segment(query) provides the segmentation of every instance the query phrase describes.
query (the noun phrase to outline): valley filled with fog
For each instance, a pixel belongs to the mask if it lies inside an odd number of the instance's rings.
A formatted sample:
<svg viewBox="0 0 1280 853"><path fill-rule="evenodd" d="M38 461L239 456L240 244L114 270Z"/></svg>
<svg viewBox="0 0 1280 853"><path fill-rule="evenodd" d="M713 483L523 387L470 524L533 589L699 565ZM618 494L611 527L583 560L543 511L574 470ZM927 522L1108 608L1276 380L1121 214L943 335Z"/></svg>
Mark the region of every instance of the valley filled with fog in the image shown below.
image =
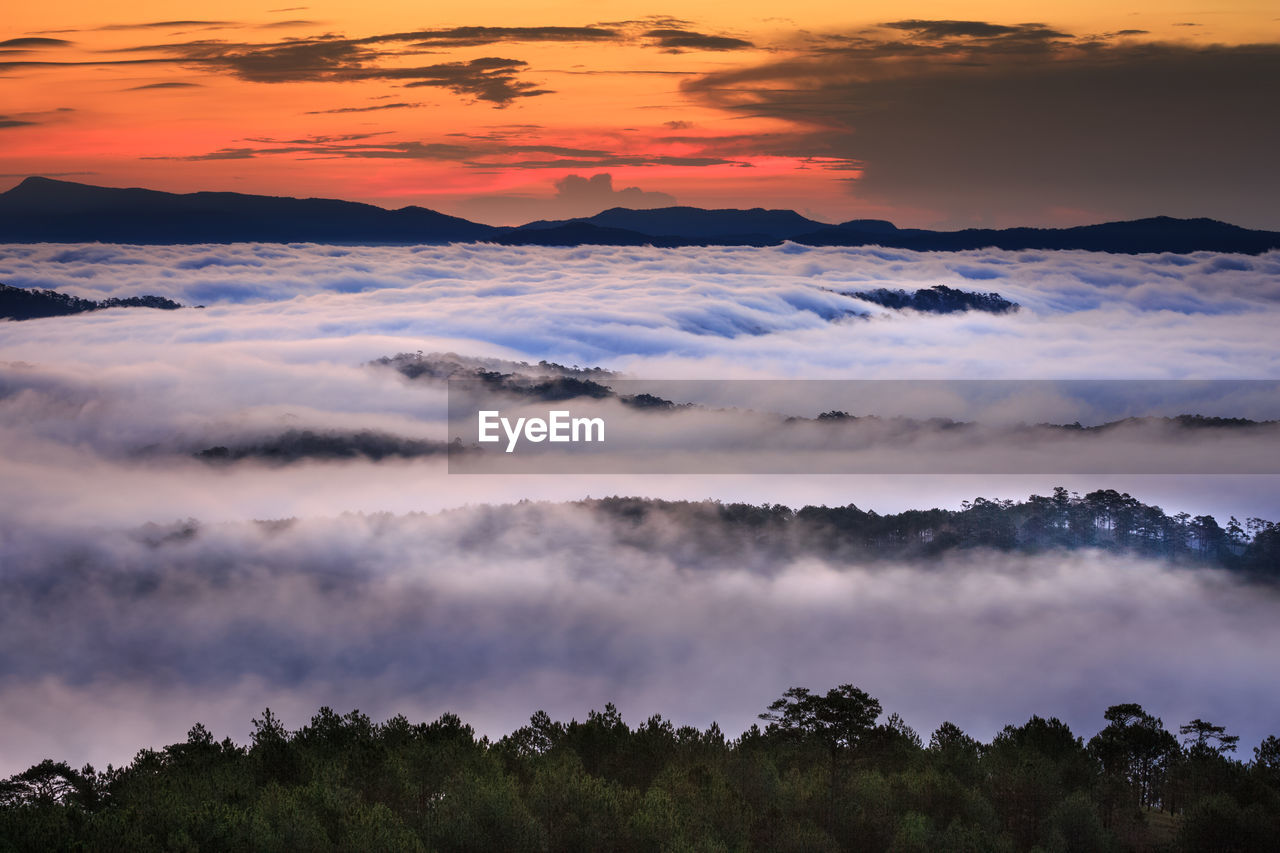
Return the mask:
<svg viewBox="0 0 1280 853"><path fill-rule="evenodd" d="M978 738L1034 713L1059 715L1082 735L1098 730L1107 705L1137 701L1173 725L1198 717L1225 725L1251 745L1272 732L1280 690L1264 676L1280 635L1277 587L1231 568L1106 547L965 548L877 557L737 541L720 560L699 547L714 531L656 521L639 537L587 499L621 495L656 499L861 508L883 514L1072 491L1117 490L1173 516L1280 520L1280 484L1270 426L1228 433L1129 424L1096 468L1072 468L1086 437L1036 432L1041 463L1027 473L995 463L1010 445L1005 433L983 434L979 449L928 436L900 453L936 452L940 467L845 473L767 473L730 460L717 474L691 469L504 476L449 474L447 388L377 360L447 353L501 365L597 367L626 380L1125 380L1198 382L1280 380L1280 255L1116 255L1069 251L923 253L873 248L374 247L298 245L0 245L0 283L99 300L152 294L184 304L179 310L121 308L0 324L0 726L19 734L0 756L1 774L49 757L119 763L139 744L178 740L195 720L240 740L266 704L297 725L319 705L428 718L451 709L493 736L513 730L538 706L566 719L613 700L630 720L654 713L736 734L787 686L857 683L925 733L948 717ZM789 409L780 400L748 399L741 409L673 414L667 436L724 428L773 436L776 417L805 417L788 440L802 447L835 434L814 419L842 404ZM1001 296L1018 310L933 313L889 307L851 293L940 286ZM1277 420L1279 403L1263 390L1162 401L1161 414ZM1071 424L1075 411L1051 397L989 413L1002 422ZM887 453L897 427L858 434L840 433L871 455ZM1116 400L1091 399L1093 423L1135 416ZM963 451L971 463L949 472L942 461ZM959 414L976 423L988 413L971 406ZM834 441L822 451L840 459L848 446ZM626 413L643 430L657 415Z"/></svg>

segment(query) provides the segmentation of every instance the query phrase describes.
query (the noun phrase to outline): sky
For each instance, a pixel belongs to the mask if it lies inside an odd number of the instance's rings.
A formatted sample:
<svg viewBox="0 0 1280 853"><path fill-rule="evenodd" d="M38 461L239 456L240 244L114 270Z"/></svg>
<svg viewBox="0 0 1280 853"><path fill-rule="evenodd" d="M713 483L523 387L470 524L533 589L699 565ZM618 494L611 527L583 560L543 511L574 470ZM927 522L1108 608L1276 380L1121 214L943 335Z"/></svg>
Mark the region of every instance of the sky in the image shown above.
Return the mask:
<svg viewBox="0 0 1280 853"><path fill-rule="evenodd" d="M946 2L836 4L806 0L788 4L687 2L674 9L632 2L476 3L441 8L380 0L283 5L230 0L216 4L158 2L17 4L0 26L0 190L32 174L105 185L347 198L392 207L416 204L495 224L591 214L613 206L788 207L825 222L872 216L927 227L1062 225L1153 215L1208 216L1252 227L1280 228L1280 174L1272 154L1280 145L1280 118L1271 105L1280 71L1280 16L1271 2L1074 3Z"/></svg>

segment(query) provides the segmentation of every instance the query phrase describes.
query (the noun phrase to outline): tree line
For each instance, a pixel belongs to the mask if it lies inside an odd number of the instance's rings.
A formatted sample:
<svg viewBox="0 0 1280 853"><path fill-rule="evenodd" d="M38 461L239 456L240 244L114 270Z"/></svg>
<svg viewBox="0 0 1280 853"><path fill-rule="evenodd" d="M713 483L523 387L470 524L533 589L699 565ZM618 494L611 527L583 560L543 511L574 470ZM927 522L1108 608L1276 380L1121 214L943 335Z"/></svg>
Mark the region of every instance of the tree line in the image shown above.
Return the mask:
<svg viewBox="0 0 1280 853"><path fill-rule="evenodd" d="M847 683L822 693L792 687L761 714L761 722L732 740L717 727L676 726L658 714L632 729L612 705L565 723L537 711L526 725L493 742L453 715L414 725L401 715L379 724L357 710L344 715L323 707L306 725L290 732L269 709L254 721L250 744L239 745L195 724L184 742L140 752L127 766L99 771L47 760L0 783L0 851L498 851L932 851L1045 851L1265 851L1280 837L1280 738L1267 737L1246 761L1235 756L1238 740L1219 725L1196 719L1172 732L1138 704L1113 705L1104 712L1105 726L1087 742L1057 718L1032 717L983 743L946 721L925 741L895 713L885 716L878 699Z"/></svg>
<svg viewBox="0 0 1280 853"><path fill-rule="evenodd" d="M707 559L730 559L737 553L771 554L780 559L799 554L817 554L839 560L928 558L951 552L980 548L1031 553L1059 549L1094 548L1187 564L1232 569L1257 580L1280 581L1280 525L1262 518L1229 519L1224 527L1212 515L1171 514L1111 488L1081 494L1056 486L1049 496L1032 495L1025 501L977 499L962 502L961 509L910 510L884 515L855 506L807 506L797 509L782 505L678 501L625 497L614 497L581 502L617 520L618 538L645 548L657 526L684 531L690 547L703 549Z"/></svg>
<svg viewBox="0 0 1280 853"><path fill-rule="evenodd" d="M87 299L52 290L31 288L21 288L0 284L0 319L23 320L74 314L119 307L140 307L167 310L173 310L182 307L180 303L158 295L148 295L129 297L112 297L101 300Z"/></svg>

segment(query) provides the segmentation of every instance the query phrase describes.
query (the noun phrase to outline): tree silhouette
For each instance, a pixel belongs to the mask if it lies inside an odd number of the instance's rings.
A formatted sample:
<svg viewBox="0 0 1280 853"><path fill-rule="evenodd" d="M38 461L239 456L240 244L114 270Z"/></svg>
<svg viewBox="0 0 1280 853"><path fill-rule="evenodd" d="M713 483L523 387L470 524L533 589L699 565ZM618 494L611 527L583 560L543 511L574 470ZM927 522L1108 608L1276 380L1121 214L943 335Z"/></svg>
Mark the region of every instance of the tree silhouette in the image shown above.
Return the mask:
<svg viewBox="0 0 1280 853"><path fill-rule="evenodd" d="M1101 763L1106 774L1123 780L1134 794L1138 808L1159 806L1162 802L1164 782L1171 764L1180 754L1179 744L1174 736L1165 730L1161 720L1145 712L1141 705L1133 703L1110 706L1104 715L1109 724L1089 741L1088 749Z"/></svg>
<svg viewBox="0 0 1280 853"><path fill-rule="evenodd" d="M1197 718L1179 729L1180 734L1184 736L1183 743L1189 750L1220 755L1235 751L1239 740L1238 736L1226 734L1225 727L1216 725Z"/></svg>
<svg viewBox="0 0 1280 853"><path fill-rule="evenodd" d="M849 683L831 689L824 695L815 694L803 687L792 687L770 705L767 711L760 714L759 718L768 722L767 731L807 738L813 738L825 744L834 753L842 749L854 747L861 743L873 729L882 709L879 701Z"/></svg>

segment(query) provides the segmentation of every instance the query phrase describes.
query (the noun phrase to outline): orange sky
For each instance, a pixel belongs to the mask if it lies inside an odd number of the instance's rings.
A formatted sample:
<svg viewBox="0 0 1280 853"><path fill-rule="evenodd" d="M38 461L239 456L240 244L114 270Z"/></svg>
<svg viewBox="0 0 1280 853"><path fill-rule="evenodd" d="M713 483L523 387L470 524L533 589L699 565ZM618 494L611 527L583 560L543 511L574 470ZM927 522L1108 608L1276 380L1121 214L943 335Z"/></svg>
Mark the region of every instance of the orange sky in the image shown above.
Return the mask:
<svg viewBox="0 0 1280 853"><path fill-rule="evenodd" d="M1175 45L1195 62L1238 62L1236 52L1204 58L1196 50L1256 44L1274 48L1280 23L1273 4L1251 0L1215 10L1201 2L1142 3L1120 10L1111 2L1060 3L1031 12L1020 2L952 2L836 4L803 0L786 4L784 18L763 2L683 2L676 17L659 7L628 2L472 3L442 11L408 2L252 3L231 0L215 4L59 2L21 5L6 12L0 50L0 189L31 173L106 185L341 197L392 206L419 204L491 223L587 213L617 204L789 207L832 222L857 216L886 216L911 225L1024 216L1025 197L993 195L970 211L959 200L873 177L896 174L883 159L922 138L946 134L954 119L874 135L875 121L843 114L851 95L900 89L903 80L936 79L943 65L1044 67L1088 63L1104 48L1142 72L1140 45ZM1128 211L1141 187L1123 198L1047 192L1038 217L1069 222ZM907 117L932 96L915 86L876 114ZM602 182L556 187L566 176L611 175L613 194ZM1237 220L1253 216L1244 198ZM1027 184L1025 174L1009 174L1010 183ZM922 147L921 163L937 159Z"/></svg>

